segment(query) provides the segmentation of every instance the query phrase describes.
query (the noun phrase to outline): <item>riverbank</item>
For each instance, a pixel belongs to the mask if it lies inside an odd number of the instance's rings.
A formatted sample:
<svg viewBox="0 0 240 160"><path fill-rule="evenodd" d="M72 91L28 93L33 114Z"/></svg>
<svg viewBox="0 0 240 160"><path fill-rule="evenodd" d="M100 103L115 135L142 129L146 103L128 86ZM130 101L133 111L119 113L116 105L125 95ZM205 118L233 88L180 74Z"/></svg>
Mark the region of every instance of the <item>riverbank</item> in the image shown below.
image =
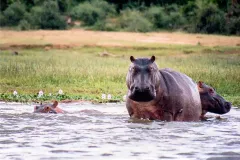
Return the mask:
<svg viewBox="0 0 240 160"><path fill-rule="evenodd" d="M222 95L236 106L240 106L240 48L238 44L240 37L197 35L203 37L207 40L212 41L212 45L208 45L202 42L195 44L195 42L184 44L176 44L177 37L183 33L176 33L176 42L173 37L167 44L161 41L157 41L153 43L150 41L146 42L146 35L149 39L160 38L164 38L165 33L153 33L149 34L131 33L119 33L121 36L113 32L95 32L95 37L89 38L91 34L84 34L85 38L81 37L77 38L76 34L67 34L71 31L62 31L64 34L56 34L55 41L51 39L51 35L54 35L55 31L39 31L40 33L45 32L46 37L43 44L36 40L38 36L35 31L23 32L6 31L1 31L0 37L1 37L0 47L1 51L0 58L0 99L6 101L45 101L53 99L62 100L66 99L75 100L79 99L97 102L106 102L109 100L102 100L102 94L111 94L111 101L115 102L122 101L127 90L125 80L128 69L130 63L129 56L132 55L136 57L149 57L154 54L157 58L156 62L160 68L170 68L184 73L191 77L196 81L201 80L214 87L218 93ZM196 35L184 34L182 38L188 40L187 35L189 35L189 40ZM41 89L44 94L40 99L38 93ZM119 40L119 45L114 44L113 38ZM13 95L15 89L18 93L18 97ZM70 47L61 48L55 47L65 45ZM61 88L64 94L60 95L58 93ZM70 43L71 38L77 42ZM133 37L127 40L127 36ZM120 42L121 37L125 39ZM173 36L175 33L168 33ZM138 41L144 41L139 44ZM154 34L158 34L155 38ZM14 52L18 52L17 56ZM39 45L38 47L33 45ZM23 47L28 46L32 47Z"/></svg>

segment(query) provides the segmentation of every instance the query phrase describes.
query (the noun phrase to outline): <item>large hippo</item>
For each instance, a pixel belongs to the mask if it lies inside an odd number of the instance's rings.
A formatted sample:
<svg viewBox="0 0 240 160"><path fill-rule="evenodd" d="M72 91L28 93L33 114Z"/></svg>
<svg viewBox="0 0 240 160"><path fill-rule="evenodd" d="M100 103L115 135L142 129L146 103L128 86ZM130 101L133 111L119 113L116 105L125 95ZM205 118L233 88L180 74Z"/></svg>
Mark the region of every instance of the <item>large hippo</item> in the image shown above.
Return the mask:
<svg viewBox="0 0 240 160"><path fill-rule="evenodd" d="M231 107L231 103L226 101L223 97L216 93L215 89L201 81L200 80L197 84L200 95L201 102L202 106L202 112L201 117L204 118L205 114L208 112L219 114L224 114L230 111Z"/></svg>
<svg viewBox="0 0 240 160"><path fill-rule="evenodd" d="M130 59L132 63L131 63L126 79L128 90L126 106L129 114L131 118L140 118L153 120L176 121L197 121L200 119L201 111L201 104L199 92L196 84L191 78L184 74L170 69L163 69L159 70L155 62L155 56L153 56L149 59L150 58L140 58L136 59L131 55Z"/></svg>
<svg viewBox="0 0 240 160"><path fill-rule="evenodd" d="M55 100L53 104L40 104L39 106L35 106L34 109L34 113L56 113L54 114L61 113L65 113L67 112L58 107L58 102L56 101Z"/></svg>

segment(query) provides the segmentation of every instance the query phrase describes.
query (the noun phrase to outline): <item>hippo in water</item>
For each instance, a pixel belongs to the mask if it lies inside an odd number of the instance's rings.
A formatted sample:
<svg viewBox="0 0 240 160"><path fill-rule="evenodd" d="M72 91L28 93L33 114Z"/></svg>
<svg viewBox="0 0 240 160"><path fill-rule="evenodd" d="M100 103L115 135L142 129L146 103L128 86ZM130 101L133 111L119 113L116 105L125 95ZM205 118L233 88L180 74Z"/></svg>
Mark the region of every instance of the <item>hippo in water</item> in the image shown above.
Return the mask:
<svg viewBox="0 0 240 160"><path fill-rule="evenodd" d="M34 109L34 113L52 113L56 114L61 113L68 113L67 111L63 110L62 109L58 107L58 102L56 101L55 100L53 104L40 104L39 106L35 106ZM84 110L80 110L79 113L83 113L95 115L93 114L101 114L103 113L97 110L91 109L82 109Z"/></svg>
<svg viewBox="0 0 240 160"><path fill-rule="evenodd" d="M229 112L231 108L231 103L226 101L224 98L217 94L217 92L211 87L207 85L203 82L199 81L197 84L200 95L201 102L202 106L202 113L201 117L204 118L204 115L208 112L219 114L224 114Z"/></svg>
<svg viewBox="0 0 240 160"><path fill-rule="evenodd" d="M55 113L53 114L61 113L65 113L67 112L58 107L58 102L56 101L55 100L53 104L40 104L39 106L35 106L34 109L34 113Z"/></svg>
<svg viewBox="0 0 240 160"><path fill-rule="evenodd" d="M182 73L168 69L163 69L159 70L155 62L155 56L153 56L149 59L150 58L141 58L135 59L132 55L130 59L132 63L131 63L126 79L128 90L126 106L129 114L131 118L146 119L154 120L177 121L196 121L200 120L201 110L201 104L199 92L196 83L189 77Z"/></svg>

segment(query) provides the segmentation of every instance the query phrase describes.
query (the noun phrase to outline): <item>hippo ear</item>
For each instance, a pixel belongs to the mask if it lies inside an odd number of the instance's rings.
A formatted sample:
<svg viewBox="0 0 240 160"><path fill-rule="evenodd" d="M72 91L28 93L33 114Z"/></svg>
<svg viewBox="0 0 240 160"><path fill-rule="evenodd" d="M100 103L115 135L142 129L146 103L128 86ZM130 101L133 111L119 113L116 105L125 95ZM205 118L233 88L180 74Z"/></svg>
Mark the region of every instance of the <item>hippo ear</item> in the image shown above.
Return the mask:
<svg viewBox="0 0 240 160"><path fill-rule="evenodd" d="M155 56L152 56L150 59L151 62L153 63L155 60Z"/></svg>
<svg viewBox="0 0 240 160"><path fill-rule="evenodd" d="M135 61L135 58L132 56L130 56L130 61L133 62Z"/></svg>
<svg viewBox="0 0 240 160"><path fill-rule="evenodd" d="M201 81L200 80L197 84L199 88L203 88L203 82Z"/></svg>
<svg viewBox="0 0 240 160"><path fill-rule="evenodd" d="M56 108L58 104L57 100L56 102L55 100L52 106L54 108Z"/></svg>

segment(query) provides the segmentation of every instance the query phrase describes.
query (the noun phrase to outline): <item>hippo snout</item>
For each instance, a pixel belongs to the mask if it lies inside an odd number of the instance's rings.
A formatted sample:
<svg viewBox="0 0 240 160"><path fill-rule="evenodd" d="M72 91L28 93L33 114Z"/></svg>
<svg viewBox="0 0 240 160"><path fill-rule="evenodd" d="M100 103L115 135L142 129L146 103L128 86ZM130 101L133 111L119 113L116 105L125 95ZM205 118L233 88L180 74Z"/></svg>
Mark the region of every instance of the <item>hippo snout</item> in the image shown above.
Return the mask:
<svg viewBox="0 0 240 160"><path fill-rule="evenodd" d="M232 104L229 102L225 102L225 107L228 113L229 110L230 111Z"/></svg>
<svg viewBox="0 0 240 160"><path fill-rule="evenodd" d="M156 97L156 93L155 92L153 86L134 86L134 85L130 87L130 93L129 98L135 101L142 102L147 102L152 100Z"/></svg>

